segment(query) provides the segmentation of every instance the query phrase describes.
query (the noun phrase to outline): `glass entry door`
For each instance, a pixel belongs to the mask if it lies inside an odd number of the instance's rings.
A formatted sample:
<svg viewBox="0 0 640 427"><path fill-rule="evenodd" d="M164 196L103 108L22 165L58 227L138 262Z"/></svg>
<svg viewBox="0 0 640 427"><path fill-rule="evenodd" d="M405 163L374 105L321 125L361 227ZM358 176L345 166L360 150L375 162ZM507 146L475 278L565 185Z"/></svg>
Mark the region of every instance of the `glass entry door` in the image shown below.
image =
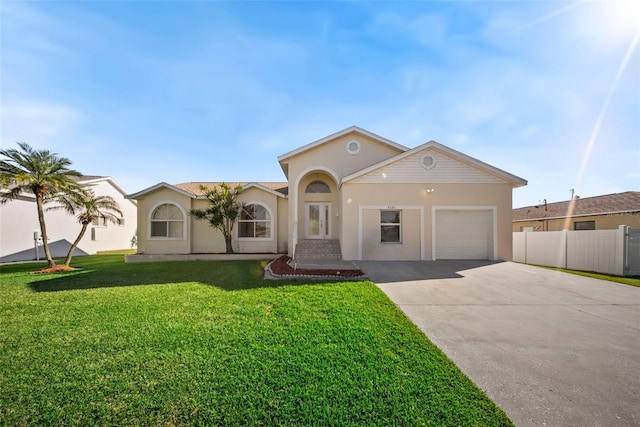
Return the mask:
<svg viewBox="0 0 640 427"><path fill-rule="evenodd" d="M306 214L305 237L308 239L329 239L331 235L330 222L331 203L308 203L305 205L306 209Z"/></svg>

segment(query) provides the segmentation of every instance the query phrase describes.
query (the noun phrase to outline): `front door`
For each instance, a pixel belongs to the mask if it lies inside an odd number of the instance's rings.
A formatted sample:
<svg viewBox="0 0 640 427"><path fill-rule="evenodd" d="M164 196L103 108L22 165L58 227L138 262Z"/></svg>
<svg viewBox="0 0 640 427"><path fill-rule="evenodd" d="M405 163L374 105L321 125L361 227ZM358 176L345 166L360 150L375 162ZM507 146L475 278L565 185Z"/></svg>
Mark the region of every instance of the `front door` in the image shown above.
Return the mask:
<svg viewBox="0 0 640 427"><path fill-rule="evenodd" d="M306 239L329 239L331 235L331 225L330 220L331 204L325 202L315 203L305 203L306 216L305 235Z"/></svg>

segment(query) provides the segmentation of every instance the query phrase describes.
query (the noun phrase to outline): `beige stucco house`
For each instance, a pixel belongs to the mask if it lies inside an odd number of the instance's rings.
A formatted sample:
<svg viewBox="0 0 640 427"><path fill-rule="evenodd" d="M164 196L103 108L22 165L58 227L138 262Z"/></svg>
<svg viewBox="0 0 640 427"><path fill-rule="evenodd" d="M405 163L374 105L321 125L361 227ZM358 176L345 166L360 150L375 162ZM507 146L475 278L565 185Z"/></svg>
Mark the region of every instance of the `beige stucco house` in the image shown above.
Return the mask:
<svg viewBox="0 0 640 427"><path fill-rule="evenodd" d="M338 242L343 260L407 260L474 259L511 260L512 244L511 227L512 189L526 185L525 180L433 141L411 149L360 128L353 126L282 155L277 159L288 181L280 183L239 183L245 188L239 199L247 205L235 228L234 251L246 253L287 253L294 258L300 241L333 240ZM173 185L161 183L127 197L138 201L138 251L145 254L224 253L224 242L220 232L188 216L189 209L207 206L199 185L218 185L204 182Z"/></svg>

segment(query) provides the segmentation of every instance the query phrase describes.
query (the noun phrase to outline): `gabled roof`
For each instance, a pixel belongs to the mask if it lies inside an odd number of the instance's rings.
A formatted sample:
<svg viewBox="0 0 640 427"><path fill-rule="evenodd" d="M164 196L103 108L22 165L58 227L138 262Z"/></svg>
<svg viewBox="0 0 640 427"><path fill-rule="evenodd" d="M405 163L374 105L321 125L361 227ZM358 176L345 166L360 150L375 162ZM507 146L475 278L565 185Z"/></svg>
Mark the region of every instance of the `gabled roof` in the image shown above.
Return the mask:
<svg viewBox="0 0 640 427"><path fill-rule="evenodd" d="M428 148L432 148L450 156L462 162L499 178L511 184L515 187L519 187L527 185L527 181L524 179L509 173L503 170L490 165L472 157L432 140L419 146L361 170L343 178L342 183L350 181L374 171L408 157Z"/></svg>
<svg viewBox="0 0 640 427"><path fill-rule="evenodd" d="M201 188L202 185L211 188L219 187L222 182L190 182L173 185L162 182L135 193L125 197L131 199L136 199L158 190L165 188L177 192L190 198L204 198L205 193ZM288 183L284 182L264 182L260 183L252 182L225 182L232 188L239 185L245 190L254 187L275 195L279 197L286 197L288 193Z"/></svg>
<svg viewBox="0 0 640 427"><path fill-rule="evenodd" d="M619 193L583 198L577 198L573 200L573 206L571 208L572 200L537 205L518 208L513 210L513 222L548 219L565 218L571 214L571 217L612 214L630 212L640 212L640 192L632 191Z"/></svg>
<svg viewBox="0 0 640 427"><path fill-rule="evenodd" d="M285 197L288 193L288 183L284 182L225 182L232 188L240 185L245 190L254 187L273 194L280 197ZM222 182L189 182L187 183L175 184L177 188L184 190L197 197L204 196L205 193L201 190L201 186L203 185L209 188L219 187Z"/></svg>
<svg viewBox="0 0 640 427"><path fill-rule="evenodd" d="M85 185L89 185L104 181L108 182L119 192L124 196L128 195L126 192L111 176L90 176L84 175L77 178L78 183Z"/></svg>
<svg viewBox="0 0 640 427"><path fill-rule="evenodd" d="M83 175L75 177L75 176L70 178L75 181L82 186L89 186L96 183L105 181L109 183L119 192L127 199L128 199L126 191L110 176ZM19 197L24 200L35 200L35 196L31 193L22 193ZM137 203L132 200L133 205Z"/></svg>
<svg viewBox="0 0 640 427"><path fill-rule="evenodd" d="M340 137L350 133L355 132L375 140L383 144L391 147L402 152L407 151L409 148L402 145L378 135L354 125L347 128L312 142L289 152L279 156L278 159L286 176L287 174L287 169L285 165L290 158Z"/></svg>
<svg viewBox="0 0 640 427"><path fill-rule="evenodd" d="M128 199L137 199L143 196L164 188L172 190L191 198L195 198L195 195L176 186L169 184L165 182L162 182L142 190L136 193L130 194L125 197Z"/></svg>

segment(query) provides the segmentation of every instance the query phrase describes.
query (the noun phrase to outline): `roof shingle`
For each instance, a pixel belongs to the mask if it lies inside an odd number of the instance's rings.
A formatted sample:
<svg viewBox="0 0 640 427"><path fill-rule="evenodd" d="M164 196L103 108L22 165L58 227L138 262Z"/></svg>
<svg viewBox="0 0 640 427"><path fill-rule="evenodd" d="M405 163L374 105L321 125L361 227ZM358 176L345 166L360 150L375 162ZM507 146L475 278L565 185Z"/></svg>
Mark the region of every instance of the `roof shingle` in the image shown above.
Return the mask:
<svg viewBox="0 0 640 427"><path fill-rule="evenodd" d="M591 197L574 199L573 213L569 214L571 207L572 200L538 205L513 209L512 217L513 221L520 221L535 220L549 218L563 218L569 216L580 216L604 214L618 212L640 211L640 192L629 191L627 192Z"/></svg>
<svg viewBox="0 0 640 427"><path fill-rule="evenodd" d="M199 188L203 185L209 188L219 187L222 182L189 182L185 183L175 184L176 187L193 194L197 196L203 196L205 193ZM255 183L280 193L284 195L288 194L288 182L255 182ZM230 187L243 186L249 184L251 182L226 182Z"/></svg>

